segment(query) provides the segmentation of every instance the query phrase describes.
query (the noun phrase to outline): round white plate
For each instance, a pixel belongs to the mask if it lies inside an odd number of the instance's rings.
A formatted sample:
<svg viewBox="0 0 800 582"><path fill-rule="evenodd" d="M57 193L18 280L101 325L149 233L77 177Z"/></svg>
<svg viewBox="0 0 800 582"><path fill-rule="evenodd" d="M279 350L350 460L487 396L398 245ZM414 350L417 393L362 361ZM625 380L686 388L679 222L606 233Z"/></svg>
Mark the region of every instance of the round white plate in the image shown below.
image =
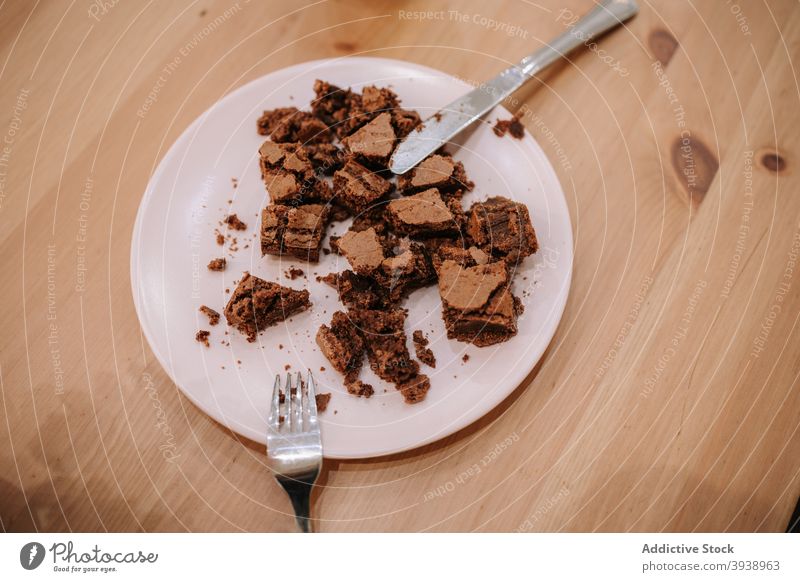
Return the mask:
<svg viewBox="0 0 800 582"><path fill-rule="evenodd" d="M499 107L454 151L476 188L464 198L465 206L491 195L503 195L528 205L541 248L519 267L513 290L525 303L517 337L496 346L480 348L446 339L436 285L414 292L404 305L410 310L406 329L412 354L411 331L421 329L429 336L438 367L421 366L433 385L424 402L408 406L394 388L376 378L366 365L361 378L373 384L377 393L368 400L347 395L340 376L319 351L314 340L316 331L341 306L334 291L315 277L347 268L345 260L331 253L315 265L260 254L257 216L268 199L258 166L257 150L264 138L255 131L255 122L262 110L291 105L307 109L316 77L357 91L370 84L393 87L405 107L418 110L424 119L472 87L437 70L406 62L374 58L345 58L308 62L271 73L232 92L194 121L173 145L150 180L138 212L131 249L131 280L138 317L152 350L175 383L193 403L223 425L244 436L264 444L267 412L275 374L290 366L291 371L312 370L319 391L334 393L327 411L320 415L325 457L364 458L404 451L441 439L479 419L509 395L535 366L554 334L565 305L571 279L572 235L567 205L555 173L538 144L527 134L523 140L496 137L490 128L496 118L510 118L509 111ZM262 333L254 344L222 322L213 328L197 309L203 303L221 312L243 271L295 288L308 288L314 308ZM223 217L233 211L249 225L247 231L233 233L238 239L238 251L216 245L214 231ZM226 272L207 271L208 261L221 255L229 259ZM211 330L210 350L193 339L198 329ZM292 266L303 269L307 275L291 281L283 273ZM332 224L328 234L342 233L350 222Z"/></svg>

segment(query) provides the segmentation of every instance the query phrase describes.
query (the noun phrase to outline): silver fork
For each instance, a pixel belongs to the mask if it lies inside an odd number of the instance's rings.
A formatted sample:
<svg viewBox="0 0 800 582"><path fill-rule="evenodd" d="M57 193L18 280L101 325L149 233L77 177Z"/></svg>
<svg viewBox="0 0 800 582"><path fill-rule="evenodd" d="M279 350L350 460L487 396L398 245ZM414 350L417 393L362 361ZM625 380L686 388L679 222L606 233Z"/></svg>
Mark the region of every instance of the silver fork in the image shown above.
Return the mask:
<svg viewBox="0 0 800 582"><path fill-rule="evenodd" d="M311 533L310 508L310 496L312 488L319 474L322 462L322 448L315 396L316 390L312 374L309 370L307 382L303 382L301 374L297 373L294 386L291 373L286 375L286 385L282 388L280 375L276 375L267 431L267 449L268 465L278 482L286 491L293 506L297 523L303 533ZM282 392L284 396L284 401L281 405Z"/></svg>

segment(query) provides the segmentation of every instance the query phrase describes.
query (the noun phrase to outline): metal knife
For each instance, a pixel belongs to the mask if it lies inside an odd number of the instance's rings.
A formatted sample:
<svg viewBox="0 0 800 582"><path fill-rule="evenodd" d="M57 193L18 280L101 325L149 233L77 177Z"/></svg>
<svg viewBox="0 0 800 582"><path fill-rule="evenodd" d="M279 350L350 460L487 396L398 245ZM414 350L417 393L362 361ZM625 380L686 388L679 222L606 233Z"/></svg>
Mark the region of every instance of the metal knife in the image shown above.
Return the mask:
<svg viewBox="0 0 800 582"><path fill-rule="evenodd" d="M567 23L568 29L549 43L502 72L497 76L448 105L432 116L425 120L421 130L411 132L397 147L390 161L390 170L396 174L404 174L492 109L538 73L563 56L637 14L639 9L635 0L604 0L578 21Z"/></svg>

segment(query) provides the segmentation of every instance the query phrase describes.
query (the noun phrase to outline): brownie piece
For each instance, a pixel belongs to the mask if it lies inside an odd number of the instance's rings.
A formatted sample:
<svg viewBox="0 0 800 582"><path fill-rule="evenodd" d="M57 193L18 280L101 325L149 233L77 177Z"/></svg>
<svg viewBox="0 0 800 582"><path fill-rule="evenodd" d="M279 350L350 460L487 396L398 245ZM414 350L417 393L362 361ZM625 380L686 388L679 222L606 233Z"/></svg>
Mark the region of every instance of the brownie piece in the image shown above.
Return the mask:
<svg viewBox="0 0 800 582"><path fill-rule="evenodd" d="M447 243L439 245L432 253L432 259L434 267L438 269L445 260L451 260L456 262L463 266L467 267L487 264L492 258L487 253L475 246L470 246L465 248L456 241L447 241Z"/></svg>
<svg viewBox="0 0 800 582"><path fill-rule="evenodd" d="M424 160L415 168L409 172L398 177L398 188L406 195L411 194L432 188L436 188L442 193L457 194L459 190L471 190L474 185L468 180L462 163L455 160L449 155L434 154Z"/></svg>
<svg viewBox="0 0 800 582"><path fill-rule="evenodd" d="M355 156L369 166L385 167L394 149L396 138L395 131L391 121L391 115L387 112L383 112L349 136L344 138L342 142L347 153Z"/></svg>
<svg viewBox="0 0 800 582"><path fill-rule="evenodd" d="M393 189L393 184L352 159L347 161L343 167L335 173L333 177L335 200L355 214L363 212L388 195Z"/></svg>
<svg viewBox="0 0 800 582"><path fill-rule="evenodd" d="M315 401L318 414L326 411L332 396L331 393L320 393L315 395Z"/></svg>
<svg viewBox="0 0 800 582"><path fill-rule="evenodd" d="M331 273L321 278L322 281L336 289L341 302L349 309L380 309L388 306L388 297L385 291L371 278L359 275L349 270L338 273Z"/></svg>
<svg viewBox="0 0 800 582"><path fill-rule="evenodd" d="M352 380L354 381L345 382L345 385L349 394L359 397L370 398L374 393L374 389L372 385L365 383L360 380Z"/></svg>
<svg viewBox="0 0 800 582"><path fill-rule="evenodd" d="M247 229L247 225L242 221L238 218L237 214L233 213L225 217L224 222L228 227L230 229L239 231L243 231Z"/></svg>
<svg viewBox="0 0 800 582"><path fill-rule="evenodd" d="M365 86L362 90L361 106L360 108L364 115L375 115L381 112L390 111L399 107L400 101L397 95L391 90L387 88L381 88L374 86Z"/></svg>
<svg viewBox="0 0 800 582"><path fill-rule="evenodd" d="M204 344L206 347L210 347L209 338L210 332L206 330L199 330L195 336L195 340L200 343Z"/></svg>
<svg viewBox="0 0 800 582"><path fill-rule="evenodd" d="M430 388L430 380L428 376L424 374L417 374L417 375L404 381L396 386L403 396L406 403L411 404L417 403L423 400Z"/></svg>
<svg viewBox="0 0 800 582"><path fill-rule="evenodd" d="M202 305L199 309L199 311L208 317L209 321L209 325L214 326L218 324L220 318L220 314L215 310L209 307Z"/></svg>
<svg viewBox="0 0 800 582"><path fill-rule="evenodd" d="M421 330L415 330L412 335L413 342L417 359L429 366L435 369L436 365L436 361L435 356L430 348L428 348L429 340L426 338Z"/></svg>
<svg viewBox="0 0 800 582"><path fill-rule="evenodd" d="M527 207L523 204L499 196L490 198L484 202L473 204L468 213L466 232L476 245L487 253L497 258L501 258L513 264L538 251L538 244Z"/></svg>
<svg viewBox="0 0 800 582"><path fill-rule="evenodd" d="M338 137L344 137L359 127L360 116L356 114L361 108L361 95L355 93L348 89L344 89L320 80L315 80L314 87L316 97L311 106L313 114L335 132Z"/></svg>
<svg viewBox="0 0 800 582"><path fill-rule="evenodd" d="M392 111L392 123L394 127L397 139L403 139L412 131L418 127L421 123L421 119L419 115L416 111L397 108Z"/></svg>
<svg viewBox="0 0 800 582"><path fill-rule="evenodd" d="M390 303L397 303L414 290L432 283L435 279L435 272L430 259L423 245L405 240L401 240L395 254L386 258L381 261L380 268L375 270L371 275L385 292Z"/></svg>
<svg viewBox="0 0 800 582"><path fill-rule="evenodd" d="M372 368L378 377L386 381L398 384L411 380L418 374L419 364L411 358L406 345L407 339L404 329L406 310L394 309L389 311L366 310L351 310L350 315L363 334L368 358Z"/></svg>
<svg viewBox="0 0 800 582"><path fill-rule="evenodd" d="M308 204L294 207L294 206L272 204L265 207L262 212L261 235L261 245L262 255L270 254L279 256L288 255L311 262L318 262L322 243L328 220L328 210L326 206L319 204Z"/></svg>
<svg viewBox="0 0 800 582"><path fill-rule="evenodd" d="M395 232L406 235L418 237L431 236L440 236L444 234L457 234L466 220L459 200L455 198L444 200L437 189L432 188L413 195L394 200L388 203L386 210L388 220Z"/></svg>
<svg viewBox="0 0 800 582"><path fill-rule="evenodd" d="M442 313L449 338L471 343L480 347L491 345L505 341L517 333L516 318L522 310L521 302L511 294L508 264L502 261L466 267L453 260L448 259L442 262L438 270L440 295L442 299Z"/></svg>
<svg viewBox="0 0 800 582"><path fill-rule="evenodd" d="M304 145L303 148L309 161L317 172L323 175L330 176L344 165L345 159L345 154L340 148L333 144L329 143L317 143L313 144Z"/></svg>
<svg viewBox="0 0 800 582"><path fill-rule="evenodd" d="M499 137L503 137L507 132L513 137L517 139L523 139L525 129L523 124L519 120L520 116L518 114L513 116L510 120L503 120L497 119L493 129L494 133Z"/></svg>
<svg viewBox="0 0 800 582"><path fill-rule="evenodd" d="M355 216L349 230L357 232L373 228L378 235L382 237L387 233L388 227L385 214L385 204L379 204Z"/></svg>
<svg viewBox="0 0 800 582"><path fill-rule="evenodd" d="M329 201L332 197L332 193L327 183L317 178L313 165L309 159L305 149L296 144L280 144L269 141L265 141L259 149L261 173L269 194L271 201L276 204L297 203L312 201Z"/></svg>
<svg viewBox="0 0 800 582"><path fill-rule="evenodd" d="M213 259L209 262L207 266L208 270L215 271L225 271L227 261L224 257L222 258L217 258Z"/></svg>
<svg viewBox="0 0 800 582"><path fill-rule="evenodd" d="M374 273L381 265L385 257L384 247L380 238L373 227L362 231L349 230L335 241L334 245L340 254L346 258L355 272L362 275Z"/></svg>
<svg viewBox="0 0 800 582"><path fill-rule="evenodd" d="M265 111L257 122L258 134L269 136L272 141L280 143L297 142L304 144L309 143L328 143L332 141L333 137L328 127L325 123L309 112L300 111L294 107L288 107Z"/></svg>
<svg viewBox="0 0 800 582"><path fill-rule="evenodd" d="M284 320L294 314L310 308L309 292L305 290L296 290L263 280L246 272L234 291L224 311L228 324L236 328L247 337L248 341L254 342L258 332Z"/></svg>
<svg viewBox="0 0 800 582"><path fill-rule="evenodd" d="M333 314L330 325L322 325L316 335L316 341L322 352L336 370L343 374L350 381L355 381L361 368L365 346L359 331L345 312L338 311Z"/></svg>

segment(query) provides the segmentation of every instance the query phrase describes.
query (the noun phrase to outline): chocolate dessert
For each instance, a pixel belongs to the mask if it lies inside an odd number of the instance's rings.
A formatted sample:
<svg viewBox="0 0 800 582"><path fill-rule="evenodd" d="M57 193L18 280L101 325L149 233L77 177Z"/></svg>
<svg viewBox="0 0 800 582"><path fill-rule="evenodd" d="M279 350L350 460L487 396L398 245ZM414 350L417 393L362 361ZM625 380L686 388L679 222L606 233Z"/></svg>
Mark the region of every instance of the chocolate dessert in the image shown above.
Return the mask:
<svg viewBox="0 0 800 582"><path fill-rule="evenodd" d="M316 98L311 105L312 113L335 132L338 137L342 138L359 127L359 113L361 105L361 95L353 92L348 89L343 89L318 79L314 84L314 90Z"/></svg>
<svg viewBox="0 0 800 582"><path fill-rule="evenodd" d="M240 231L243 231L247 229L247 225L242 221L238 218L237 214L231 214L224 219L224 223L227 224L229 229Z"/></svg>
<svg viewBox="0 0 800 582"><path fill-rule="evenodd" d="M390 303L398 303L412 291L418 288L426 286L435 280L435 272L431 261L423 245L406 240L401 240L395 250L396 254L383 259L380 265L371 275L387 295Z"/></svg>
<svg viewBox="0 0 800 582"><path fill-rule="evenodd" d="M371 367L378 377L386 381L398 384L409 381L416 377L419 369L418 363L411 358L406 345L407 339L404 329L406 310L393 309L388 311L365 310L351 310L350 316L359 329L364 338L367 354Z"/></svg>
<svg viewBox="0 0 800 582"><path fill-rule="evenodd" d="M207 316L209 321L209 325L214 326L218 324L220 318L220 314L215 310L209 307L203 305L197 310Z"/></svg>
<svg viewBox="0 0 800 582"><path fill-rule="evenodd" d="M322 281L336 289L341 302L349 309L380 309L388 306L388 297L385 291L371 278L359 275L349 270L338 273L332 273L321 278Z"/></svg>
<svg viewBox="0 0 800 582"><path fill-rule="evenodd" d="M338 311L333 314L330 325L322 325L317 332L316 341L322 352L336 370L343 374L348 382L355 381L362 366L364 347L364 341L359 331L345 312Z"/></svg>
<svg viewBox="0 0 800 582"><path fill-rule="evenodd" d="M343 167L333 174L335 200L355 214L363 212L388 195L393 189L393 184L352 159L347 161Z"/></svg>
<svg viewBox="0 0 800 582"><path fill-rule="evenodd" d="M496 258L501 258L510 264L514 264L537 251L538 244L527 207L523 204L499 196L490 198L484 202L474 203L470 209L466 232L479 248Z"/></svg>
<svg viewBox="0 0 800 582"><path fill-rule="evenodd" d="M454 198L444 201L437 189L432 188L413 195L394 200L387 204L386 213L388 220L395 232L413 237L434 236L459 233L464 222L465 218L458 199Z"/></svg>
<svg viewBox="0 0 800 582"><path fill-rule="evenodd" d="M207 347L210 347L209 338L210 332L206 330L199 330L195 336L196 341L203 344Z"/></svg>
<svg viewBox="0 0 800 582"><path fill-rule="evenodd" d="M433 368L436 368L436 361L435 356L430 348L428 348L429 340L426 338L421 330L415 330L412 335L412 338L415 349L415 353L418 360Z"/></svg>
<svg viewBox="0 0 800 582"><path fill-rule="evenodd" d="M502 137L508 132L514 139L523 139L525 129L523 124L519 120L521 115L518 114L513 116L510 120L502 120L498 119L493 127L493 131L498 137Z"/></svg>
<svg viewBox="0 0 800 582"><path fill-rule="evenodd" d="M468 180L462 163L454 160L450 155L434 154L424 160L415 168L403 175L399 176L397 182L398 188L405 195L411 194L432 188L436 188L442 193L460 195L457 191L471 190L474 184Z"/></svg>
<svg viewBox="0 0 800 582"><path fill-rule="evenodd" d="M517 333L516 318L522 310L521 302L511 294L509 270L508 265L503 261L471 266L465 266L453 260L449 259L442 262L438 269L439 280L438 284L443 306L443 317L449 338L471 343L480 347L491 345L505 341Z"/></svg>
<svg viewBox="0 0 800 582"><path fill-rule="evenodd" d="M303 149L308 159L316 171L323 175L330 176L344 165L346 157L343 151L335 145L330 143L319 143L304 145Z"/></svg>
<svg viewBox="0 0 800 582"><path fill-rule="evenodd" d="M272 141L277 143L298 142L302 144L320 142L330 142L333 138L326 124L311 113L300 111L294 107L288 107L265 111L257 122L258 134L269 136Z"/></svg>
<svg viewBox="0 0 800 582"><path fill-rule="evenodd" d="M227 262L225 258L215 258L210 261L207 266L208 270L215 271L224 271L226 267L226 262Z"/></svg>
<svg viewBox="0 0 800 582"><path fill-rule="evenodd" d="M294 143L282 144L265 141L259 149L261 173L271 201L276 204L295 204L313 201L329 201L332 197L332 193L327 183L318 179L305 149Z"/></svg>
<svg viewBox="0 0 800 582"><path fill-rule="evenodd" d="M428 376L424 374L419 374L404 381L396 386L403 396L406 403L411 404L417 403L423 400L430 388L430 380Z"/></svg>
<svg viewBox="0 0 800 582"><path fill-rule="evenodd" d="M238 329L251 342L255 341L257 333L284 320L294 314L310 308L309 292L305 290L296 290L263 280L246 272L234 291L224 311L228 324Z"/></svg>
<svg viewBox="0 0 800 582"><path fill-rule="evenodd" d="M294 207L284 205L272 204L263 209L260 235L262 255L270 254L280 256L287 255L311 262L318 262L320 250L328 219L328 212L327 207L320 204L308 204Z"/></svg>
<svg viewBox="0 0 800 582"><path fill-rule="evenodd" d="M326 411L332 396L331 393L320 393L315 395L315 401L318 414Z"/></svg>
<svg viewBox="0 0 800 582"><path fill-rule="evenodd" d="M392 125L390 112L383 112L349 136L344 138L342 142L347 153L356 157L369 166L385 167L394 149L396 138L395 131Z"/></svg>
<svg viewBox="0 0 800 582"><path fill-rule="evenodd" d="M349 394L359 397L370 398L374 393L374 389L372 385L365 383L360 380L354 380L350 382L345 381L345 385Z"/></svg>
<svg viewBox="0 0 800 582"><path fill-rule="evenodd" d="M338 252L346 258L355 272L362 275L367 275L375 272L381 265L384 259L384 247L374 228L369 228L362 231L349 230L336 240L335 246Z"/></svg>

